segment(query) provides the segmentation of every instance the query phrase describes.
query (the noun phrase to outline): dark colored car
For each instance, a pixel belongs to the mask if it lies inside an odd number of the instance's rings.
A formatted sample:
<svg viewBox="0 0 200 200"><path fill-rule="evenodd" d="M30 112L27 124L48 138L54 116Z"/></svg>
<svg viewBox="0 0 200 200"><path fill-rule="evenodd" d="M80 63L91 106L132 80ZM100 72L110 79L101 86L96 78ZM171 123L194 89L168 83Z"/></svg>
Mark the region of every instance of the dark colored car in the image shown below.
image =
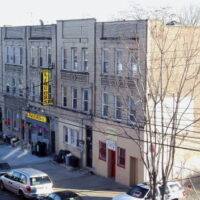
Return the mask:
<svg viewBox="0 0 200 200"><path fill-rule="evenodd" d="M71 191L59 191L61 192L56 192L52 193L45 197L43 196L44 197L40 196L42 197L37 197L37 200L82 200L82 198L77 194Z"/></svg>
<svg viewBox="0 0 200 200"><path fill-rule="evenodd" d="M11 168L9 164L5 162L0 162L0 176L5 174L9 171L10 171Z"/></svg>

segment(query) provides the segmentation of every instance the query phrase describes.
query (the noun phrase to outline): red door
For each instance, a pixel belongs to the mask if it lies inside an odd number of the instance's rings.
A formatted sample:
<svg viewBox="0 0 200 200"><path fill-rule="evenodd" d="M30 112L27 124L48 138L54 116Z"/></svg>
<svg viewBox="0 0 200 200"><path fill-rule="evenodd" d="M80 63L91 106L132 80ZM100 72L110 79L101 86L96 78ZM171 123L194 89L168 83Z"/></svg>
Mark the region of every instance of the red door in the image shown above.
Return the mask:
<svg viewBox="0 0 200 200"><path fill-rule="evenodd" d="M109 169L110 173L109 174L111 175L109 176L114 178L115 177L116 165L116 158L115 151L111 150L109 150L109 156L110 160L109 163L109 167L110 171Z"/></svg>

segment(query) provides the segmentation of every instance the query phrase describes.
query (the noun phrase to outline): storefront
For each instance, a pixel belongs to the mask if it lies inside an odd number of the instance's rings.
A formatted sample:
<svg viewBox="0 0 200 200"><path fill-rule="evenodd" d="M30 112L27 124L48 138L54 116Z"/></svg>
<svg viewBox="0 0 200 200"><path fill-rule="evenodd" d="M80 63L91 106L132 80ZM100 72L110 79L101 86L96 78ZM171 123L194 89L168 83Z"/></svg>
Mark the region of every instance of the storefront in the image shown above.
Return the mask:
<svg viewBox="0 0 200 200"><path fill-rule="evenodd" d="M37 113L29 112L25 112L25 138L24 136L25 141L30 143L32 147L32 152L36 151L36 148L38 148L38 144L40 144L44 146L45 150L45 154L47 154L51 152L50 141L51 136L50 131L51 133L50 126L50 122L49 117Z"/></svg>

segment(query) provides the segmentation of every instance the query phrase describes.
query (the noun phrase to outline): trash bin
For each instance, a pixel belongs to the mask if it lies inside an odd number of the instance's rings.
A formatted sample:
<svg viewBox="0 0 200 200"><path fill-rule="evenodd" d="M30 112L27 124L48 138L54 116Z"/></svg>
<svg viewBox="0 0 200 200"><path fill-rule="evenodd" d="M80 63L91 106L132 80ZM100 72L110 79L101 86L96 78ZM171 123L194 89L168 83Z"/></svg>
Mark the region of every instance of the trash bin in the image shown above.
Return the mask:
<svg viewBox="0 0 200 200"><path fill-rule="evenodd" d="M79 167L79 158L76 157L72 155L72 156L69 157L69 166L71 166L75 168Z"/></svg>

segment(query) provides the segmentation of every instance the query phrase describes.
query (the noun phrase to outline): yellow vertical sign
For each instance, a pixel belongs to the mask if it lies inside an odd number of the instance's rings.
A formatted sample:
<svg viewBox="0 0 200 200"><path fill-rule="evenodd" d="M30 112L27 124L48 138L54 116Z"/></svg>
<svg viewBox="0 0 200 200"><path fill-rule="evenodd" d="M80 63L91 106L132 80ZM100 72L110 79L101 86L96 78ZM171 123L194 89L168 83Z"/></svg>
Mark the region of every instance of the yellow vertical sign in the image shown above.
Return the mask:
<svg viewBox="0 0 200 200"><path fill-rule="evenodd" d="M48 105L49 103L49 71L47 70L43 70L42 73L42 98L43 96L42 101L43 105Z"/></svg>

